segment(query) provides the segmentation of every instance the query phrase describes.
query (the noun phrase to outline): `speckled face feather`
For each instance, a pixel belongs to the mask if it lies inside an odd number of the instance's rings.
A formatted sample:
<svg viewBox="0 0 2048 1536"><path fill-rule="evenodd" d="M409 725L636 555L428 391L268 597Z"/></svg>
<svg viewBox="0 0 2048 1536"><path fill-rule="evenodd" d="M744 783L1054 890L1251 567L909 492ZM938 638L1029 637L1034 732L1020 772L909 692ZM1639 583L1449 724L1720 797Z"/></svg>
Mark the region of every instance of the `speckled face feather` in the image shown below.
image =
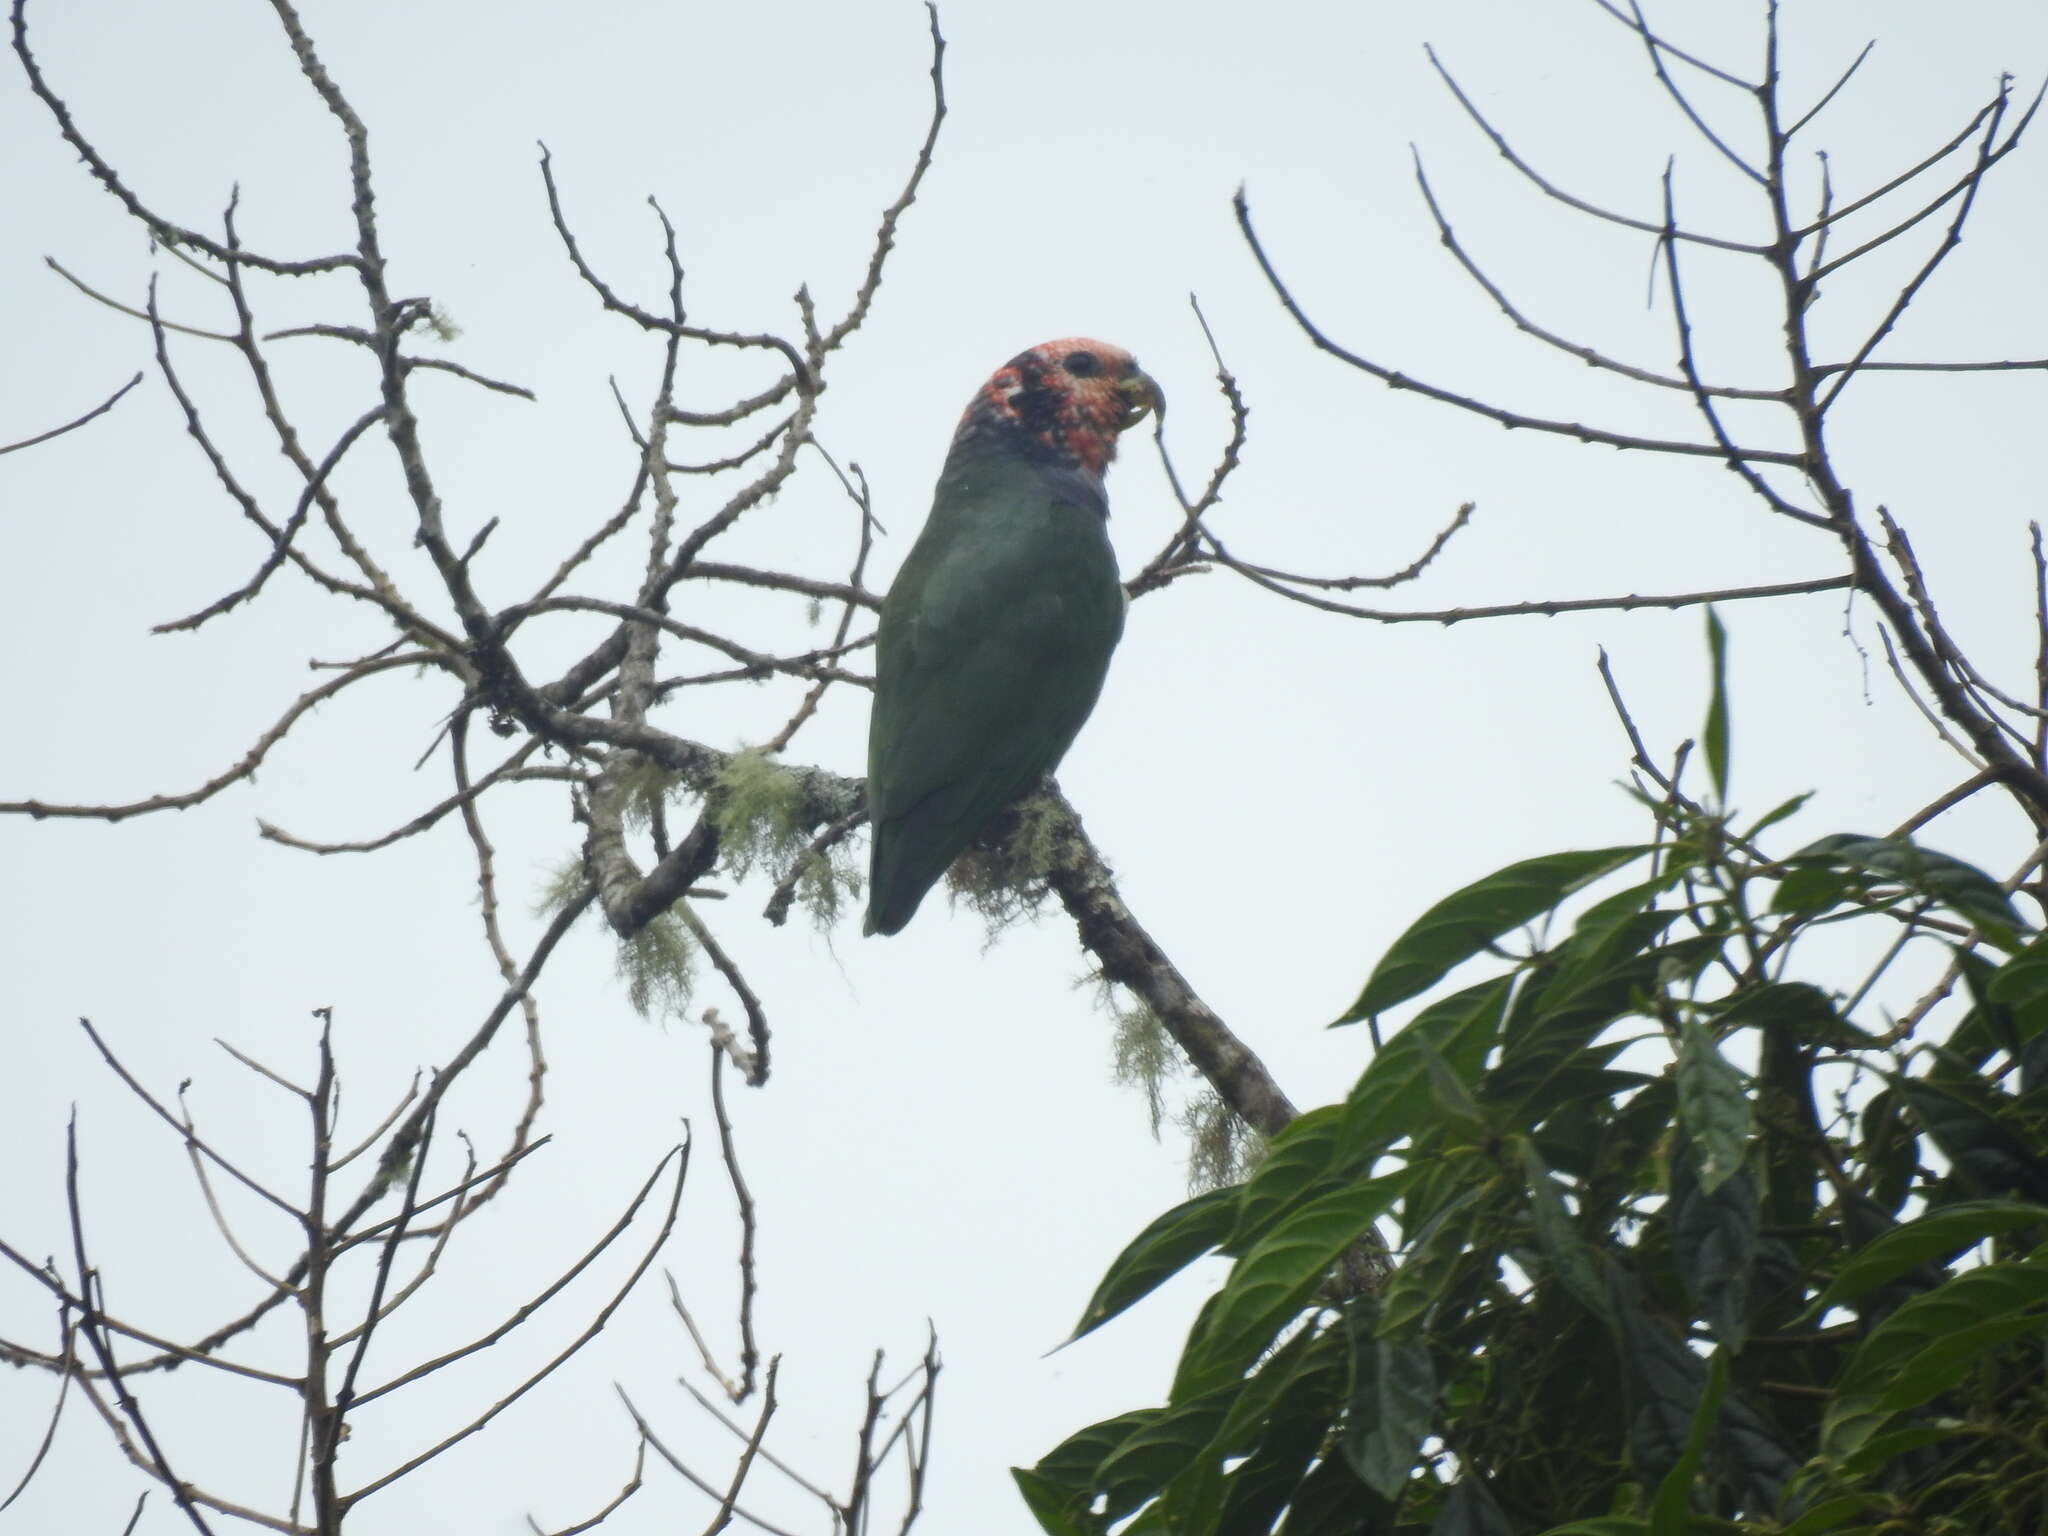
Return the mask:
<svg viewBox="0 0 2048 1536"><path fill-rule="evenodd" d="M1037 459L1078 467L1098 477L1115 455L1118 433L1129 417L1130 404L1118 384L1139 373L1135 360L1121 348L1089 338L1063 338L1028 349L1000 368L970 401L955 438L955 447L978 441L999 442ZM1072 361L1085 354L1094 357L1094 366L1082 363Z"/></svg>

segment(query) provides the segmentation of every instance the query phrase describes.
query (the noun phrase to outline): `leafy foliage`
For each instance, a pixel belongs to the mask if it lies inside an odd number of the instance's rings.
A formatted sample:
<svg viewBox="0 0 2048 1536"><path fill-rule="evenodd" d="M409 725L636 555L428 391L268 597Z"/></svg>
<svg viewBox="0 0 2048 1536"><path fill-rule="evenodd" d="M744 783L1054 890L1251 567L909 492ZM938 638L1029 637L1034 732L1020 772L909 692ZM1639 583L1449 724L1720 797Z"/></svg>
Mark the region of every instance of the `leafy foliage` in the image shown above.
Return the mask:
<svg viewBox="0 0 2048 1536"><path fill-rule="evenodd" d="M1422 1000L1341 1101L1306 1113L1278 1135L1251 1176L1165 1212L1116 1259L1076 1330L1099 1328L1197 1258L1220 1252L1232 1267L1193 1325L1166 1402L1082 1429L1017 1478L1044 1531L1314 1536L1685 1536L1697 1532L1997 1532L2048 1529L2048 1054L2048 944L1984 872L1903 837L1830 836L1775 858L1756 839L1797 803L1738 833L1730 812L1724 637L1715 629L1705 804L1666 781L1649 842L1522 860L1438 902L1387 950L1344 1021ZM1879 1012L1880 982L1907 952L1954 964L1967 994L1945 1042L1916 1045ZM1825 980L1842 966L1844 925L1865 932L1874 968L1844 987ZM1392 1273L1368 1284L1349 1260L1377 1233L1395 1240ZM1485 955L1493 973L1432 997L1450 971Z"/></svg>

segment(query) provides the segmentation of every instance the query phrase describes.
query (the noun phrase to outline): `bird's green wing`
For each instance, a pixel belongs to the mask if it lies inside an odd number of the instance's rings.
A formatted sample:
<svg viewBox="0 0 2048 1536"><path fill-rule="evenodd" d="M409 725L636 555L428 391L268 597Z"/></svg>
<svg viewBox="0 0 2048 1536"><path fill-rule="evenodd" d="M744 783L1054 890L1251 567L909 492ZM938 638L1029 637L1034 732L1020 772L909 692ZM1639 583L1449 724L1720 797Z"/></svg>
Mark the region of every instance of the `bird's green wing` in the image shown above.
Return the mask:
<svg viewBox="0 0 2048 1536"><path fill-rule="evenodd" d="M870 737L869 788L873 836L869 930L894 934L907 922L925 893L994 816L1057 764L1093 708L1123 623L1123 599L1100 511L1035 474L1022 484L982 481L941 501L888 596L878 641L878 682Z"/></svg>

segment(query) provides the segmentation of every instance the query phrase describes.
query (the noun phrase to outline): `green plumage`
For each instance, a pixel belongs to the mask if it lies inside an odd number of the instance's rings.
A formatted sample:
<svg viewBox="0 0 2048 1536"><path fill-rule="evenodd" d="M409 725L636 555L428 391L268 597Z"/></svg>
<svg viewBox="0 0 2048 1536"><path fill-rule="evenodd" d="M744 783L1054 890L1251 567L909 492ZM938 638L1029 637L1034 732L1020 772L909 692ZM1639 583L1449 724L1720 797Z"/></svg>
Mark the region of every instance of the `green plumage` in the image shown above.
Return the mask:
<svg viewBox="0 0 2048 1536"><path fill-rule="evenodd" d="M1095 705L1123 625L1124 605L1098 478L989 445L981 451L956 452L938 485L931 514L882 607L868 765L873 844L867 933L895 934L908 922L929 889L994 816L1056 766Z"/></svg>

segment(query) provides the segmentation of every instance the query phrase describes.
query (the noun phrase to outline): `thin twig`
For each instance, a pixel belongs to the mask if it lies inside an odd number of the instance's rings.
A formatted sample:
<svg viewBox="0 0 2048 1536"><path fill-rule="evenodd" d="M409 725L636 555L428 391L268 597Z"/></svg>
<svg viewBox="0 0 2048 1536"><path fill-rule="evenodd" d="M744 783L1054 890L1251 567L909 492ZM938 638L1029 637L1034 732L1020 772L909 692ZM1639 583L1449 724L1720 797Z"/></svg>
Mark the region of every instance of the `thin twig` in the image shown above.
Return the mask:
<svg viewBox="0 0 2048 1536"><path fill-rule="evenodd" d="M1607 222L1651 234L1662 235L1660 224L1609 211L1564 191L1541 175L1515 152L1506 137L1487 120L1430 47L1425 46L1425 55L1470 119L1492 143L1505 160L1547 196L1578 211ZM1768 254L1768 247L1682 230L1676 236L1681 240L1729 251L1758 256Z"/></svg>
<svg viewBox="0 0 2048 1536"><path fill-rule="evenodd" d="M1734 167L1760 186L1766 184L1766 174L1752 166L1710 126L1663 66L1663 53L1669 52L1714 78L1755 95L1758 87L1679 50L1651 32L1637 0L1629 0L1630 17L1624 19L1644 41L1653 71L1659 83L1699 134ZM1618 13L1608 0L1594 0L1595 4L1612 15Z"/></svg>
<svg viewBox="0 0 2048 1536"><path fill-rule="evenodd" d="M288 556L292 542L330 476L349 450L371 426L382 420L382 408L372 408L346 430L315 469L292 512L273 541L273 549L256 571L243 585L188 617L153 625L151 633L165 634L196 629L212 618L226 612L256 595Z"/></svg>
<svg viewBox="0 0 2048 1536"><path fill-rule="evenodd" d="M748 1021L750 1048L739 1050L735 1041L733 1048L720 1050L721 1057L729 1052L743 1072L750 1087L764 1086L769 1073L769 1024L758 997L738 967L686 900L681 900L673 909L740 1001ZM705 1020L716 1031L720 1026L714 1009L706 1009ZM714 1100L720 1095L717 1080L714 1074Z"/></svg>
<svg viewBox="0 0 2048 1536"><path fill-rule="evenodd" d="M1815 280L1857 258L1917 224L1952 198L1957 198L1957 209L1940 243L1899 292L1886 314L1842 369L1815 408L1824 415L1870 355L1891 332L1932 274L1961 243L1961 232L1968 219L1986 174L2017 145L2048 92L2047 81L2000 146L1996 139L2010 100L2010 78L2002 82L1998 98L1988 117L1974 167L1948 192L1885 234L1836 259L1814 274Z"/></svg>
<svg viewBox="0 0 2048 1536"><path fill-rule="evenodd" d="M1226 482L1238 467L1248 434L1249 408L1239 382L1223 358L1220 348L1196 296L1191 292L1188 300L1215 363L1217 384L1230 416L1230 431L1202 493L1192 499L1187 495L1165 442L1165 409L1155 410L1154 439L1160 459L1184 519L1159 552L1124 586L1131 601L1201 567L1196 551L1201 536L1206 532L1202 516L1219 502Z"/></svg>
<svg viewBox="0 0 2048 1536"><path fill-rule="evenodd" d="M636 1444L634 1464L631 1475L618 1494L592 1515L570 1525L551 1532L545 1532L531 1516L527 1516L527 1523L534 1536L580 1536L598 1527L638 1492L643 1485L646 1445L644 1439Z"/></svg>
<svg viewBox="0 0 2048 1536"><path fill-rule="evenodd" d="M764 909L763 914L775 927L786 923L789 909L804 878L814 870L827 853L867 819L867 807L863 804L829 822L795 858L787 875L779 882Z"/></svg>
<svg viewBox="0 0 2048 1536"><path fill-rule="evenodd" d="M1597 6L1630 30L1638 32L1653 49L1668 53L1699 71L1719 81L1752 93L1760 89L1757 85L1698 57L1649 32L1638 7L1631 0L1630 13L1625 13L1610 0L1592 0Z"/></svg>
<svg viewBox="0 0 2048 1536"><path fill-rule="evenodd" d="M148 1457L149 1471L171 1491L171 1496L201 1536L211 1536L211 1529L193 1498L191 1487L174 1473L138 1401L116 1363L104 1325L103 1301L99 1277L87 1260L81 1202L77 1145L77 1118L75 1109L67 1122L65 1186L80 1306L79 1329L98 1360L106 1381Z"/></svg>
<svg viewBox="0 0 2048 1536"><path fill-rule="evenodd" d="M925 0L932 53L929 74L933 102L927 129L904 187L882 215L865 274L844 317L813 344L816 360L835 350L863 324L870 311L894 243L899 222L914 201L930 166L947 110L944 83L944 55L947 43L940 29L937 5L931 0Z"/></svg>
<svg viewBox="0 0 2048 1536"><path fill-rule="evenodd" d="M1333 341L1311 320L1279 276L1253 228L1245 191L1240 187L1233 203L1240 229L1270 287L1292 319L1317 348L1399 390L1406 390L1494 421L1509 429L1524 429L1573 438L1581 442L1654 453L1738 459L1743 462L1802 467L1801 456L1780 450L1733 448L1725 444L1653 439L1594 427L1581 423L1528 416L1415 378L1377 363ZM1662 234L1662 226L1641 226Z"/></svg>
<svg viewBox="0 0 2048 1536"><path fill-rule="evenodd" d="M741 1341L741 1378L734 1402L744 1401L753 1389L759 1354L754 1334L754 1305L756 1293L755 1252L758 1219L755 1203L739 1162L733 1130L722 1089L722 1073L726 1052L713 1044L711 1067L711 1095L723 1162L733 1194L741 1228L741 1238L737 1259L740 1285L737 1318Z"/></svg>
<svg viewBox="0 0 2048 1536"><path fill-rule="evenodd" d="M727 1415L715 1401L706 1395L686 1378L678 1377L678 1383L708 1413L740 1441L747 1442L750 1432ZM759 1453L760 1458L797 1486L829 1506L835 1502L830 1494L803 1476L787 1463L763 1447Z"/></svg>
<svg viewBox="0 0 2048 1536"><path fill-rule="evenodd" d="M724 1501L727 1491L714 1485L695 1472L661 1441L624 1388L615 1384L614 1389L636 1426L645 1444L652 1446L668 1465L693 1486L713 1500ZM794 1532L770 1522L735 1503L731 1512L770 1536L797 1536Z"/></svg>
<svg viewBox="0 0 2048 1536"><path fill-rule="evenodd" d="M1435 196L1424 169L1420 151L1411 145L1416 180L1438 230L1440 241L1473 280L1520 331L1594 367L1661 388L1690 391L1690 382L1614 360L1592 347L1572 341L1530 321L1466 251L1456 237ZM1789 391L1716 386L1711 391L1719 397L1782 402Z"/></svg>
<svg viewBox="0 0 2048 1536"><path fill-rule="evenodd" d="M469 769L467 749L468 711L461 711L450 724L450 756L460 814L474 854L480 918L487 944L503 981L509 986L518 979L519 967L505 939L500 921L495 864L495 849L484 827ZM472 1198L466 1198L462 1210L449 1218L449 1224L494 1198L504 1188L504 1180L530 1140L543 1105L547 1063L541 1040L539 1008L530 990L519 1001L526 1032L529 1062L527 1096L512 1131L509 1148L501 1160L508 1173Z"/></svg>
<svg viewBox="0 0 2048 1536"><path fill-rule="evenodd" d="M185 1144L280 1212L297 1220L303 1213L298 1208L231 1162L198 1135L188 1119L175 1115L140 1082L114 1052L88 1018L80 1018L79 1024L103 1060L135 1097L166 1123L178 1131Z"/></svg>
<svg viewBox="0 0 2048 1536"><path fill-rule="evenodd" d="M1670 237L1676 226L1672 163L1668 159L1662 179L1666 237L1662 249L1680 350L1680 365L1698 408L1716 442L1726 450L1725 463L1772 511L1798 522L1825 529L1832 527L1830 518L1791 503L1774 488L1734 445L1713 395L1700 376L1678 258L1678 241Z"/></svg>
<svg viewBox="0 0 2048 1536"><path fill-rule="evenodd" d="M74 1317L74 1309L67 1298L59 1301L58 1313L60 1346L57 1356L58 1391L38 1445L16 1485L0 1503L0 1513L14 1504L31 1483L43 1465L56 1437L74 1378L78 1373L76 1350L77 1329Z"/></svg>
<svg viewBox="0 0 2048 1536"><path fill-rule="evenodd" d="M585 1328L546 1363L468 1424L346 1495L348 1507L395 1482L481 1429L558 1369L601 1332L647 1270L673 1230L688 1169L689 1149L687 1142L667 1153L616 1224L568 1271L500 1326L476 1341L424 1363L361 1395L357 1403L366 1403L495 1342L521 1323L585 1268L625 1230L671 1159L678 1164L668 1204L655 1234L641 1258Z"/></svg>
<svg viewBox="0 0 2048 1536"><path fill-rule="evenodd" d="M1445 625L1494 618L1532 616L1548 617L1575 612L1654 608L1671 609L1715 603L1796 596L1847 589L1856 585L1853 576L1839 575L1804 581L1691 593L1660 595L1631 594L1613 597L1553 600L1432 610L1383 610L1342 603L1290 588L1238 562L1219 549L1214 558L1256 584L1310 607L1382 623L1435 623Z"/></svg>
<svg viewBox="0 0 2048 1536"><path fill-rule="evenodd" d="M710 1524L705 1528L704 1536L715 1536L730 1525L736 1510L738 1498L758 1454L778 1404L776 1389L780 1360L779 1356L770 1361L766 1373L762 1406L753 1433L748 1439L737 1463L725 1497Z"/></svg>
<svg viewBox="0 0 2048 1536"><path fill-rule="evenodd" d="M126 395L141 383L144 375L140 371L97 406L61 425L38 434L12 443L0 445L0 455L35 446L80 428L109 411Z"/></svg>
<svg viewBox="0 0 2048 1536"><path fill-rule="evenodd" d="M403 367L445 372L492 391L532 401L538 400L536 394L529 388L483 375L450 360L407 354L402 359ZM375 336L359 327L320 323L314 323L268 332L261 339L265 341L311 337L342 340L374 350L380 345Z"/></svg>
<svg viewBox="0 0 2048 1536"><path fill-rule="evenodd" d="M1877 40L1871 39L1865 43L1847 68L1806 112L1784 129L1783 135L1787 142L1818 117L1855 75L1874 49ZM1823 209L1823 219L1827 215Z"/></svg>
<svg viewBox="0 0 2048 1536"><path fill-rule="evenodd" d="M49 86L28 43L25 15L27 0L14 0L12 11L13 46L21 60L32 91L51 112L63 137L85 162L95 179L162 243L198 251L221 261L241 260L276 275L309 275L358 267L359 257L352 253L297 261L281 261L233 252L205 236L161 218L140 201L77 126L67 106Z"/></svg>
<svg viewBox="0 0 2048 1536"><path fill-rule="evenodd" d="M1325 591L1384 590L1414 582L1434 562L1455 535L1467 526L1476 509L1476 503L1466 502L1458 508L1449 522L1434 535L1428 545L1416 559L1394 573L1376 576L1354 575L1339 577L1319 577L1285 571L1272 567L1229 559L1230 568L1248 574L1254 574L1291 585Z"/></svg>

